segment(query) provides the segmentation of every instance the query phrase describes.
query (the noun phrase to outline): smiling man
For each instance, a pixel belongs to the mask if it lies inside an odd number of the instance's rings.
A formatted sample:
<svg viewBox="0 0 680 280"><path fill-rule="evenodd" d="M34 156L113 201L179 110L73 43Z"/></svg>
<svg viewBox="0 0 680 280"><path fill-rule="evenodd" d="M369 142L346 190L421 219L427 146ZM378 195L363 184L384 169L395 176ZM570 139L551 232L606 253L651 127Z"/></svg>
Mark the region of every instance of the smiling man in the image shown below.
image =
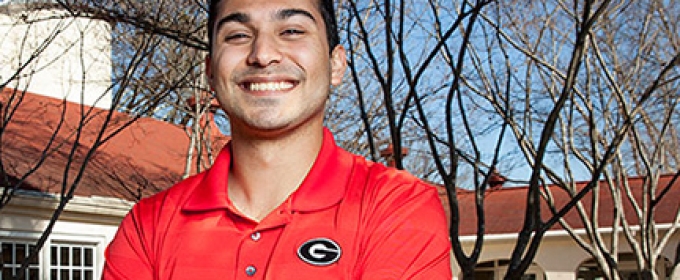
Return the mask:
<svg viewBox="0 0 680 280"><path fill-rule="evenodd" d="M331 85L340 85L346 68L345 49L339 44L332 0L216 0L210 2L209 25L210 52L206 62L206 70L211 86L230 121L232 140L221 152L210 170L190 178L163 192L139 202L124 219L116 236L107 249L103 279L451 279L449 248L445 217L435 189L404 172L388 168L351 154L336 146L332 135L323 125L324 112Z"/></svg>

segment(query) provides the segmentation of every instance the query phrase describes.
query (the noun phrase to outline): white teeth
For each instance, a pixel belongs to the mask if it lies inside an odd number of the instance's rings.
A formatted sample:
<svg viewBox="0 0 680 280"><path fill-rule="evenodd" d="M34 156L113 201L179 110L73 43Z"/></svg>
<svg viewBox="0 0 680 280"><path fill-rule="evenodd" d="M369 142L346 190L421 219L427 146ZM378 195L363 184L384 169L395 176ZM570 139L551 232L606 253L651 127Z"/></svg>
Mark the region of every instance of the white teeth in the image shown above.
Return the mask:
<svg viewBox="0 0 680 280"><path fill-rule="evenodd" d="M288 82L268 82L266 83L250 83L249 86L249 90L254 91L276 91L285 90L289 89L293 87L293 84Z"/></svg>

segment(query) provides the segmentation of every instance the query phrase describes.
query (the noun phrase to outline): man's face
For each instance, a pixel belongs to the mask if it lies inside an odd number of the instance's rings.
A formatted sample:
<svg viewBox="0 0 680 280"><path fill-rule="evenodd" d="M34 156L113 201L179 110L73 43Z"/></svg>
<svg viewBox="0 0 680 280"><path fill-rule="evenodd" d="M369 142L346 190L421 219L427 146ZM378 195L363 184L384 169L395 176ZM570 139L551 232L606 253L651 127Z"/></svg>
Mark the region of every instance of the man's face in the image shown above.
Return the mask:
<svg viewBox="0 0 680 280"><path fill-rule="evenodd" d="M223 108L229 116L233 131L248 131L258 133L273 133L291 129L312 123L322 124L325 105L331 84L337 85L341 82L346 66L344 48L338 46L331 53L327 41L324 23L315 0L227 0L220 4L214 28L214 42L207 67L210 82Z"/></svg>

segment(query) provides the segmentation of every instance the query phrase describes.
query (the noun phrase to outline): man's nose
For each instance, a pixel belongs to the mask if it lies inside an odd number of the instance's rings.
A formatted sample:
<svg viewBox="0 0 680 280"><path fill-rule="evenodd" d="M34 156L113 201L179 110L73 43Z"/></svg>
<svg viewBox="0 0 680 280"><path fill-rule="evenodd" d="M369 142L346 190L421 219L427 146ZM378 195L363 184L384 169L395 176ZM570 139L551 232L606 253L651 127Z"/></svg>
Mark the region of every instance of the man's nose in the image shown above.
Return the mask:
<svg viewBox="0 0 680 280"><path fill-rule="evenodd" d="M280 62L282 57L280 49L275 38L270 38L266 36L259 36L254 39L248 59L248 65L264 67L271 65L271 64Z"/></svg>

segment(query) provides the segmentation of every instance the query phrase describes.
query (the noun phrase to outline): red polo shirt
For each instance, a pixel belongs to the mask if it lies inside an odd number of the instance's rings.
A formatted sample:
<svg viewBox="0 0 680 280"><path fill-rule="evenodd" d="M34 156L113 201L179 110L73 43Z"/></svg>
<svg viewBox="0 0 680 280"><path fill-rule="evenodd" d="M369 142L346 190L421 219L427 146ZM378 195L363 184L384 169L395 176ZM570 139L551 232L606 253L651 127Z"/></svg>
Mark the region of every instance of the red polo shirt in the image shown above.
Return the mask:
<svg viewBox="0 0 680 280"><path fill-rule="evenodd" d="M227 194L227 176L231 158L229 146L222 150L211 169L188 179L167 190L140 201L124 219L114 239L107 249L103 279L451 279L449 243L444 212L435 189L404 172L394 170L353 155L336 146L331 133L325 130L322 148L311 171L298 189L281 205L259 223L242 216L231 203Z"/></svg>

